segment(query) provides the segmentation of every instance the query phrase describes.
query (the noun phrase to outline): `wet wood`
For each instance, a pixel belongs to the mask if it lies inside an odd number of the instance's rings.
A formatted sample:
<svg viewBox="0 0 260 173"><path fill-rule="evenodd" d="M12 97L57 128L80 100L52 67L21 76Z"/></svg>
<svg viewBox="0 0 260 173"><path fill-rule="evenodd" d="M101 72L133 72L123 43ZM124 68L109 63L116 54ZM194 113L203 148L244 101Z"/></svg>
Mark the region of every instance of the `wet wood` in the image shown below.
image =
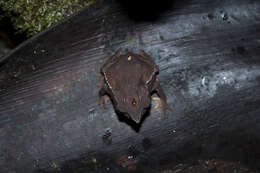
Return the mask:
<svg viewBox="0 0 260 173"><path fill-rule="evenodd" d="M174 168L178 163L215 158L214 159L238 161L251 167L259 169L260 91L260 2L256 0L216 1L204 0L176 1L152 20L145 18L137 19L127 12L124 5L112 0L108 0L95 4L24 43L1 62L0 73L0 169L5 172L78 172L158 172ZM159 76L162 87L167 94L169 105L173 108L173 112L167 112L167 120L161 120L162 111L152 109L140 127L124 118L115 114L111 104L105 109L98 106L98 78L96 74L104 62L119 49L136 52L143 49L151 55L159 66L161 72Z"/></svg>

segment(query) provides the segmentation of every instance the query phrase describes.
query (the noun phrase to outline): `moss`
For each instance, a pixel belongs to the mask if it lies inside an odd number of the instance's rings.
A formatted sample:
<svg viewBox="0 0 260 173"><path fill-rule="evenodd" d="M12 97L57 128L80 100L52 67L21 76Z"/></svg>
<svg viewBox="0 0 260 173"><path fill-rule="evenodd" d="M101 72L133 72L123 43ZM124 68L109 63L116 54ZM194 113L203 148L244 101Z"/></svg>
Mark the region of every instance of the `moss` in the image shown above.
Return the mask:
<svg viewBox="0 0 260 173"><path fill-rule="evenodd" d="M58 166L55 162L52 162L51 165L51 167L55 169L59 168L59 164Z"/></svg>
<svg viewBox="0 0 260 173"><path fill-rule="evenodd" d="M133 45L137 44L136 43L134 37L133 37L129 34L127 34L126 38L125 36L125 41L130 44Z"/></svg>
<svg viewBox="0 0 260 173"><path fill-rule="evenodd" d="M65 17L67 17L83 8L84 7L89 5L95 2L97 0L61 0L57 1L49 0L41 1L43 0L0 0L0 8L5 12L5 16L10 17L13 24L15 28L19 32L26 32L29 37L51 26L57 22Z"/></svg>
<svg viewBox="0 0 260 173"><path fill-rule="evenodd" d="M16 72L14 72L13 77L18 78L21 74L21 70L20 70Z"/></svg>
<svg viewBox="0 0 260 173"><path fill-rule="evenodd" d="M33 64L32 63L31 67L34 72L36 69L35 65Z"/></svg>

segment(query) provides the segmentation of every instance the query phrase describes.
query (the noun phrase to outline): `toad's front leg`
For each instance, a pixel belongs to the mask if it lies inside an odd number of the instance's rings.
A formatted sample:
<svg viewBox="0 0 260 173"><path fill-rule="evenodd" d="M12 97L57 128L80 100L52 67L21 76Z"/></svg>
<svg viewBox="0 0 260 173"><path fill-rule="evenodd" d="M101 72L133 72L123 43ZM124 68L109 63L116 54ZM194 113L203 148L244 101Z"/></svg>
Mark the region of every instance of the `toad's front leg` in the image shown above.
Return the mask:
<svg viewBox="0 0 260 173"><path fill-rule="evenodd" d="M155 107L153 108L158 109L160 107L162 109L163 113L163 119L167 118L166 117L166 110L172 110L172 109L167 103L167 99L165 94L162 88L161 88L159 80L156 78L153 88L153 91L156 91L159 97L160 98L156 97L153 97L152 100L155 100L157 102Z"/></svg>
<svg viewBox="0 0 260 173"><path fill-rule="evenodd" d="M100 90L99 93L99 106L103 105L104 108L106 108L106 104L107 102L110 98L107 92L107 88L105 84L104 84Z"/></svg>

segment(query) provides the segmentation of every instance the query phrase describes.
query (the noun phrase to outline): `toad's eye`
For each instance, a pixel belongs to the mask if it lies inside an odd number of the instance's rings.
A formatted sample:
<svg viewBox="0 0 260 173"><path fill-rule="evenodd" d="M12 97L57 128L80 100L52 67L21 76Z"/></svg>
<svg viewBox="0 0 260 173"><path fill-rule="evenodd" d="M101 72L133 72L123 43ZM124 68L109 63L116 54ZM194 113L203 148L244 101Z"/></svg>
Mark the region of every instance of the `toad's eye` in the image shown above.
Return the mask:
<svg viewBox="0 0 260 173"><path fill-rule="evenodd" d="M133 98L132 103L133 106L136 106L137 102L135 98Z"/></svg>

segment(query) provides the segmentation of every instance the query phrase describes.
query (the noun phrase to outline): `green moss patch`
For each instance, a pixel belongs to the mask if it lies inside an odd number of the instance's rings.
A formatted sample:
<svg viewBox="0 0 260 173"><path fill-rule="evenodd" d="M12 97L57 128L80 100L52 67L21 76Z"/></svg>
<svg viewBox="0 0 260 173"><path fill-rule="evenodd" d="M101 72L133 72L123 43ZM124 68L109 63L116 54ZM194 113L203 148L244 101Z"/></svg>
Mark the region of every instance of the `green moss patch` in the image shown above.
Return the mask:
<svg viewBox="0 0 260 173"><path fill-rule="evenodd" d="M84 7L89 5L95 2L97 0L57 0L59 1L47 0L44 1L40 0L0 0L0 8L4 11L4 15L10 17L13 24L15 28L18 32L26 32L29 37L49 27L65 17L67 17L76 12L80 10Z"/></svg>

